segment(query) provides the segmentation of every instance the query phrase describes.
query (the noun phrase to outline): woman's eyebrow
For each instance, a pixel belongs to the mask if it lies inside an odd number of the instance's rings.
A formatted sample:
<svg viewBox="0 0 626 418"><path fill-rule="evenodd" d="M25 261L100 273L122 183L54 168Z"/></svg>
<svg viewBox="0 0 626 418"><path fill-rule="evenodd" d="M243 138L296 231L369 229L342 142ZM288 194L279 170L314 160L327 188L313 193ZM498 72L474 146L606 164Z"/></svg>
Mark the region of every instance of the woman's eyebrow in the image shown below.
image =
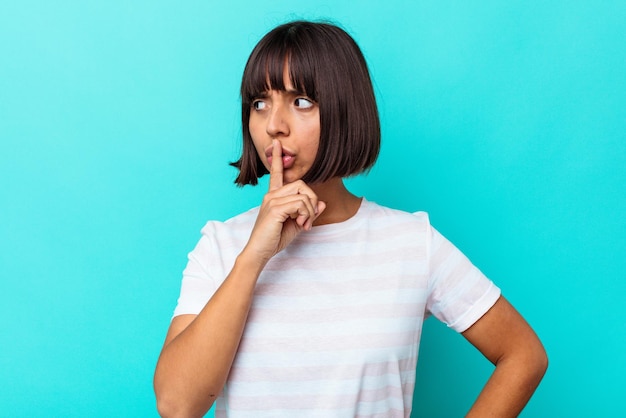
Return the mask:
<svg viewBox="0 0 626 418"><path fill-rule="evenodd" d="M296 89L288 89L284 90L285 93L292 96L307 96L309 95L304 92Z"/></svg>
<svg viewBox="0 0 626 418"><path fill-rule="evenodd" d="M280 91L287 95L292 96L308 96L306 93L296 89L282 89L278 91ZM272 90L265 90L257 93L253 95L254 98L263 99L270 97L270 91Z"/></svg>

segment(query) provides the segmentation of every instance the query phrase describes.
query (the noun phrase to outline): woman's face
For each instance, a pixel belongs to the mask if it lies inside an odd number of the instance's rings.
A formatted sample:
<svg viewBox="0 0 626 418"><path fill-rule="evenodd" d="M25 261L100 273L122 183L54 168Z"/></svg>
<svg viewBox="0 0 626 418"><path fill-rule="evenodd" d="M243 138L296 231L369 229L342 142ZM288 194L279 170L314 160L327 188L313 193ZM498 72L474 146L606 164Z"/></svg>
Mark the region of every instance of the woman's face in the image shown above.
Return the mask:
<svg viewBox="0 0 626 418"><path fill-rule="evenodd" d="M318 105L306 96L296 91L290 80L287 65L283 72L285 91L269 90L253 101L249 121L249 129L256 150L262 162L269 171L271 166L272 140L277 139L281 142L283 151L283 183L289 183L302 178L312 165L317 154L320 136L320 118Z"/></svg>

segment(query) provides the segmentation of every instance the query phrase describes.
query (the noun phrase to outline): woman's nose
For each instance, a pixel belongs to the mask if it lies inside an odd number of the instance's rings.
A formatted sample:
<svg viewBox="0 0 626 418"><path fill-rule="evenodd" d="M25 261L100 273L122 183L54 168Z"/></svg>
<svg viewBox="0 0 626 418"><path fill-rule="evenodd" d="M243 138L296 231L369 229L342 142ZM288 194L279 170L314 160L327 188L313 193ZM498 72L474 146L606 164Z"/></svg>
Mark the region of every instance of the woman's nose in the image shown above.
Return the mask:
<svg viewBox="0 0 626 418"><path fill-rule="evenodd" d="M267 120L266 131L271 137L285 136L289 134L289 128L287 110L281 105L276 105L272 107Z"/></svg>

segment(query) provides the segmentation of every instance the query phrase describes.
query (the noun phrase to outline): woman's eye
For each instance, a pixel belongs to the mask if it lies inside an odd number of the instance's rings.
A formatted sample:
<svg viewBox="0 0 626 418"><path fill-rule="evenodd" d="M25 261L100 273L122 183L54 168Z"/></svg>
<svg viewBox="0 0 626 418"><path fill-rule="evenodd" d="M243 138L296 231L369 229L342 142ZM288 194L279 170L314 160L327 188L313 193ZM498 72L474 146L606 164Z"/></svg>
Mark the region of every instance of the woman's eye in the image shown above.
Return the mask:
<svg viewBox="0 0 626 418"><path fill-rule="evenodd" d="M299 108L310 108L313 106L313 102L311 100L304 98L297 98L294 103L295 103L295 106Z"/></svg>
<svg viewBox="0 0 626 418"><path fill-rule="evenodd" d="M266 103L264 101L260 100L256 100L252 103L252 107L256 110L261 110L265 108L266 107Z"/></svg>

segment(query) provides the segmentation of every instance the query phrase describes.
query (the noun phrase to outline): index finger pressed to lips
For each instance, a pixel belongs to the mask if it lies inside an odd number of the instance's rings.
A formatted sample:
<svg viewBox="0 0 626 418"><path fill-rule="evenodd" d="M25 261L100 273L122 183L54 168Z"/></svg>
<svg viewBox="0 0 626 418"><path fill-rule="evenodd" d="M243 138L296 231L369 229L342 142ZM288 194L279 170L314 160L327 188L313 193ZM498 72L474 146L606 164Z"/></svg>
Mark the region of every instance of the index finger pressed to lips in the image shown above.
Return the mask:
<svg viewBox="0 0 626 418"><path fill-rule="evenodd" d="M269 190L272 191L281 188L283 185L283 168L282 149L282 145L278 139L274 139L272 143L273 146L272 151L272 160L270 169Z"/></svg>

